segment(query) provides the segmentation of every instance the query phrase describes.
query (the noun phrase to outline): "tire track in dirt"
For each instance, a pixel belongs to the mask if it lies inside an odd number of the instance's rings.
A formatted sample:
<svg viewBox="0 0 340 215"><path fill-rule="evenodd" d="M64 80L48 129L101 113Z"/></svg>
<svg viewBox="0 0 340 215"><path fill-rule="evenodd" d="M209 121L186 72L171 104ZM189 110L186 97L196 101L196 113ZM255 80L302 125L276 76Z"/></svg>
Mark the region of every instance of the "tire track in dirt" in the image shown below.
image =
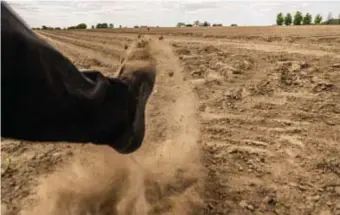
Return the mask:
<svg viewBox="0 0 340 215"><path fill-rule="evenodd" d="M39 200L37 206L31 214L73 214L122 214L196 214L203 209L201 196L204 173L200 161L200 147L199 143L200 131L196 110L196 100L187 82L183 80L181 68L169 45L156 41L149 41L148 53L156 59L157 67L156 89L149 102L147 113L147 132L145 142L142 147L137 153L127 156L121 155L106 147L86 146L76 149L75 154L77 158L73 163L68 163L53 174L47 177L43 177L38 192Z"/></svg>

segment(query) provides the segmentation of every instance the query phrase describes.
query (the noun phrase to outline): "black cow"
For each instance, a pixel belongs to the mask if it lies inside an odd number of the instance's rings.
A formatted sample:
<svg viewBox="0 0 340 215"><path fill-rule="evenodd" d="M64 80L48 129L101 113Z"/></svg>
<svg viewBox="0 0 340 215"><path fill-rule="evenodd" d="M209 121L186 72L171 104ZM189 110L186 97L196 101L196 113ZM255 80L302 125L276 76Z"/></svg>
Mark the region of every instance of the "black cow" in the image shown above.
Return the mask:
<svg viewBox="0 0 340 215"><path fill-rule="evenodd" d="M73 65L71 61L50 45L36 36L12 10L7 4L1 1L1 97L1 118L2 122L1 131L2 137L33 141L66 142L103 144L111 146L120 153L131 153L138 149L142 143L145 130L144 125L145 121L144 117L145 107L154 85L155 79L155 69L151 67L144 67L138 68L133 71L122 70L117 78L106 77L98 71L80 71Z"/></svg>

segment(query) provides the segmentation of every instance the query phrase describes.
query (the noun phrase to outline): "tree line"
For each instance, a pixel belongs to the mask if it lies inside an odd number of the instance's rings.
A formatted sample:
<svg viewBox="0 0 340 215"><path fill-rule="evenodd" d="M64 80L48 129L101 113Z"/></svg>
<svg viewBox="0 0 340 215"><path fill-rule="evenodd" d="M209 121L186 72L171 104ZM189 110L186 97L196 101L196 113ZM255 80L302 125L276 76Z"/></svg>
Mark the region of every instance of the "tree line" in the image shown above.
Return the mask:
<svg viewBox="0 0 340 215"><path fill-rule="evenodd" d="M84 23L80 23L80 24L73 26L66 27L62 28L60 27L51 27L43 25L41 28L31 28L34 30L64 30L81 29L87 29L88 26ZM112 23L99 23L95 25L92 25L91 28L94 29L108 29L106 28L112 29L114 28L114 24ZM120 24L119 28L123 27Z"/></svg>
<svg viewBox="0 0 340 215"><path fill-rule="evenodd" d="M93 24L91 27L93 29L103 29L108 28L113 29L114 28L114 24L110 23L111 24L105 23L98 23L98 24L94 26Z"/></svg>
<svg viewBox="0 0 340 215"><path fill-rule="evenodd" d="M287 25L285 26L296 25L308 25L313 24L317 25L322 24L340 24L340 13L338 19L334 19L331 13L328 14L327 20L323 23L323 17L318 13L314 18L314 22L312 16L309 12L304 15L298 10L293 17L291 13L288 13L284 16L283 13L278 13L276 17L276 23L278 26ZM207 21L202 21L197 20L192 23L178 22L176 26L179 27L194 27L192 26L208 27L212 26L214 27L223 26L222 24L218 23L211 24ZM41 28L31 28L34 30L59 30L64 29L62 30L73 29L87 29L87 25L84 23L80 23L80 24L63 28L59 27L51 27L43 25ZM93 29L114 29L114 23L99 23L90 27ZM144 26L133 26L135 28L146 27ZM231 26L237 26L237 24L231 24ZM123 28L120 24L118 28Z"/></svg>
<svg viewBox="0 0 340 215"><path fill-rule="evenodd" d="M223 26L223 25L218 23L212 24L211 24L208 22L207 21L201 22L198 20L194 21L193 24L189 23L187 23L187 24L183 22L178 22L176 26L179 27L191 27L195 26L206 27L214 26L212 27Z"/></svg>
<svg viewBox="0 0 340 215"><path fill-rule="evenodd" d="M328 18L326 22L322 23L323 17L319 14L318 14L314 17L314 21L313 23L313 18L311 14L307 12L304 16L300 11L297 11L294 16L294 19L291 14L292 13L287 13L284 17L283 13L278 13L276 17L276 24L280 26L284 25L288 26L293 24L294 25L310 25L314 23L316 25L323 24L336 24L336 22L339 22L338 24L340 24L340 13L339 15L339 19L334 23L334 20L331 13L328 16Z"/></svg>

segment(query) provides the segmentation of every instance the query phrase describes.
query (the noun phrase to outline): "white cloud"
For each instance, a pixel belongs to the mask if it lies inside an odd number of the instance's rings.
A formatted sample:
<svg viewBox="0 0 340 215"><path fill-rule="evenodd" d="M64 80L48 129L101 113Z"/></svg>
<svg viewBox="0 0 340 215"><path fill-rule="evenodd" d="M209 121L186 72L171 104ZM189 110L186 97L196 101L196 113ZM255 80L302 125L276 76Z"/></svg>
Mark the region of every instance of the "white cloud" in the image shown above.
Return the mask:
<svg viewBox="0 0 340 215"><path fill-rule="evenodd" d="M303 8L309 6L309 3L302 3L301 5Z"/></svg>
<svg viewBox="0 0 340 215"><path fill-rule="evenodd" d="M261 8L257 10L260 12L268 12L272 11L272 8Z"/></svg>

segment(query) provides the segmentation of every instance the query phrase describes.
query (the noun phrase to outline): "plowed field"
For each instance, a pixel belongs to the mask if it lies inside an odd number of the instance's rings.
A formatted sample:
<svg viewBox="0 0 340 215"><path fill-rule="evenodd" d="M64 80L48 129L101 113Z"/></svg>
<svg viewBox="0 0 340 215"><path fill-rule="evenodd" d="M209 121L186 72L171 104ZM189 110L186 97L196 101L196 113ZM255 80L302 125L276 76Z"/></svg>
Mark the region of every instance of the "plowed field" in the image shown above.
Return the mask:
<svg viewBox="0 0 340 215"><path fill-rule="evenodd" d="M157 82L147 108L147 131L144 144L137 152L127 156L119 155L108 147L100 147L90 144L77 145L68 143L49 144L43 143L36 144L2 138L1 152L2 200L2 214L18 214L21 210L28 214L80 215L85 214L107 215L144 214L222 214L239 215L243 214L288 215L340 215L340 27L321 27L282 29L270 27L260 29L230 28L230 32L211 28L207 33L161 28L143 32L143 38L153 40L152 53L157 60ZM38 31L38 35L71 59L79 68L100 70L107 75L114 76L126 51L124 47L139 39L137 34L142 32L130 30L130 32L106 31ZM160 35L164 36L164 40L157 40Z"/></svg>

